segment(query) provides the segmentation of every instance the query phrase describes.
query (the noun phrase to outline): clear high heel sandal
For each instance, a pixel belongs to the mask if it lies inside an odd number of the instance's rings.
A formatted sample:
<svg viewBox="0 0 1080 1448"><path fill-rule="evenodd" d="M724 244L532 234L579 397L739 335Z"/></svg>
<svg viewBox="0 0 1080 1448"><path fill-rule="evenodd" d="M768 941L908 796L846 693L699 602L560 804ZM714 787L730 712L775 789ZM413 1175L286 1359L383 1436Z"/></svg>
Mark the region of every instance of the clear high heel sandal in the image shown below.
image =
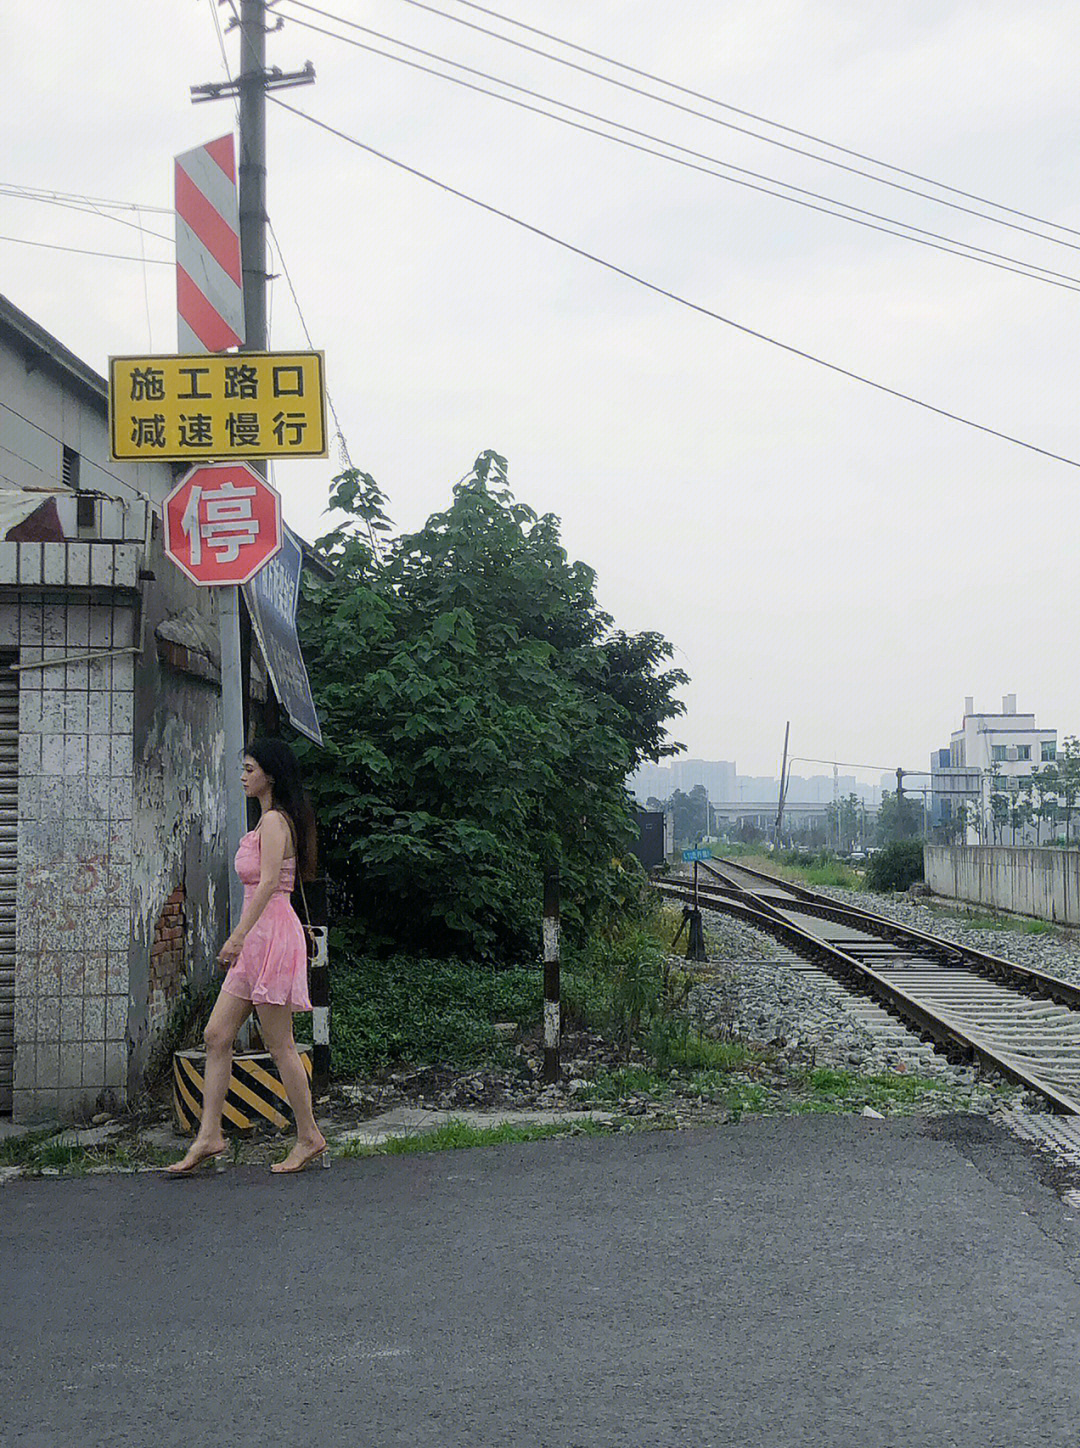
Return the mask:
<svg viewBox="0 0 1080 1448"><path fill-rule="evenodd" d="M161 1175L171 1178L188 1178L204 1171L212 1170L216 1173L224 1172L228 1148L219 1152L206 1154L200 1157L188 1167L181 1169L175 1167L169 1168L162 1168Z"/></svg>
<svg viewBox="0 0 1080 1448"><path fill-rule="evenodd" d="M296 1174L306 1170L316 1164L325 1169L330 1167L331 1161L327 1143L321 1149L305 1159L302 1163L296 1166L287 1167L280 1163L270 1168L275 1175Z"/></svg>

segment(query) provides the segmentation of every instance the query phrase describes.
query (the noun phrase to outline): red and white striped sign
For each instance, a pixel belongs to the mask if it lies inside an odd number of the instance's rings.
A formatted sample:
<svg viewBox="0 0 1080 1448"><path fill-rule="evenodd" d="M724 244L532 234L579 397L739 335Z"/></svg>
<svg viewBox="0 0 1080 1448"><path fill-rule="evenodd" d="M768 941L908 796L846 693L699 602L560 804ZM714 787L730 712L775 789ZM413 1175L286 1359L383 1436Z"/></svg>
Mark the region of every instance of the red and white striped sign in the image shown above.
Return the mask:
<svg viewBox="0 0 1080 1448"><path fill-rule="evenodd" d="M244 343L243 289L234 137L230 133L175 158L175 198L178 352L220 352Z"/></svg>

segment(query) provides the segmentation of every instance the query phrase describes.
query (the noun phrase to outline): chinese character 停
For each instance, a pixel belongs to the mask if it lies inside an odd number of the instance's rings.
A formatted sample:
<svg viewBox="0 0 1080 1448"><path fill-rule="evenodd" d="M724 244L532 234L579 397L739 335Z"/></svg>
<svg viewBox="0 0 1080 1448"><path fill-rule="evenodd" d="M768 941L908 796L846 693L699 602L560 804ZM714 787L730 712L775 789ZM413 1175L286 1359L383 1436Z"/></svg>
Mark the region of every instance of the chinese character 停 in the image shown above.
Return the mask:
<svg viewBox="0 0 1080 1448"><path fill-rule="evenodd" d="M252 500L256 493L256 487L237 487L227 480L214 490L193 487L181 521L181 527L189 539L191 564L197 567L202 561L203 543L217 554L217 562L233 563L239 556L241 547L254 542L260 533L260 521L252 516Z"/></svg>

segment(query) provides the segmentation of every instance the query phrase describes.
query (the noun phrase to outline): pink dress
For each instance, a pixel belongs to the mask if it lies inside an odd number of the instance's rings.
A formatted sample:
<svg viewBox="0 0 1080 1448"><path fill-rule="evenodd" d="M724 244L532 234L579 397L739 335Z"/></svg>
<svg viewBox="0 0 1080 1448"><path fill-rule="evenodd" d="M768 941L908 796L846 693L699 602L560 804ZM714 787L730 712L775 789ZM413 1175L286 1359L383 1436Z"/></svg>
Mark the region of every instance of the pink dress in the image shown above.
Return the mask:
<svg viewBox="0 0 1080 1448"><path fill-rule="evenodd" d="M226 974L222 990L254 1004L289 1005L295 1013L312 1010L307 984L307 955L304 929L291 904L290 897L295 881L296 858L283 860L278 886L244 941L239 955ZM261 846L258 830L252 830L242 837L235 859L235 868L244 886L244 909L248 904L261 880Z"/></svg>

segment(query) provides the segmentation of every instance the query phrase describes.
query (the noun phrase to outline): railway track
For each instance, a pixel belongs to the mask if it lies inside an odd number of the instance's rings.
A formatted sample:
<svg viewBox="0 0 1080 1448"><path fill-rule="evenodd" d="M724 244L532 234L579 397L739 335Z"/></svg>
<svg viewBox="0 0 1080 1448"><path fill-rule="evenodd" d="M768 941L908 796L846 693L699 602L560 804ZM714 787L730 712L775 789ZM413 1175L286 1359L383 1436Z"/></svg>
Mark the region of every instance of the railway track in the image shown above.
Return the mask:
<svg viewBox="0 0 1080 1448"><path fill-rule="evenodd" d="M699 866L699 907L728 913L767 932L841 982L847 989L868 995L952 1059L977 1060L1043 1097L1056 1114L1080 1117L1080 987L1046 973L926 933L733 862L721 861ZM689 879L669 878L659 883L660 892L685 904L693 900L693 887Z"/></svg>

